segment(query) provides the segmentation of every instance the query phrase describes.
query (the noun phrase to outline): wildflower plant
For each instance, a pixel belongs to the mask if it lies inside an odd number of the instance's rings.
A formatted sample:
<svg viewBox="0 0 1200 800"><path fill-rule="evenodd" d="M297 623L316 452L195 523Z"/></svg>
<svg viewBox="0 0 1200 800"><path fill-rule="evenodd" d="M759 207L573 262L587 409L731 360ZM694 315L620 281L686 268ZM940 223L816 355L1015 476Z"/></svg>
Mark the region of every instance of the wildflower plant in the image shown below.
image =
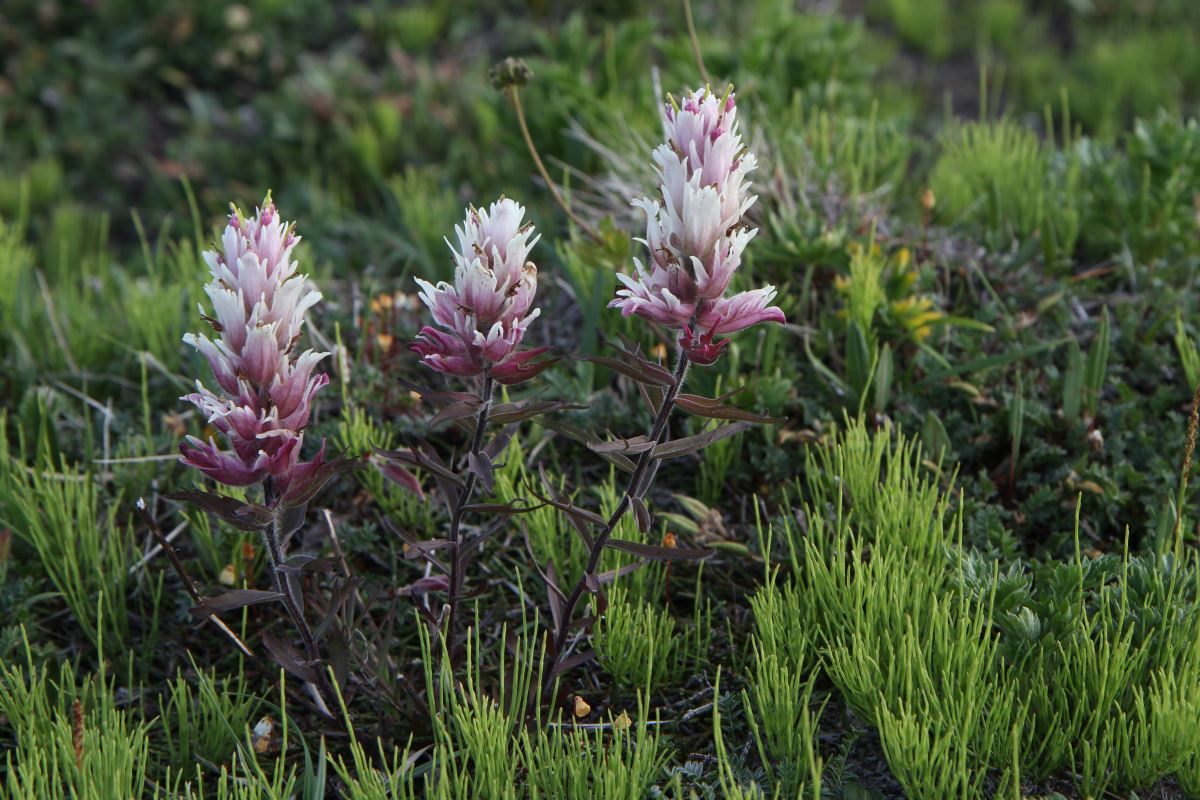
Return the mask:
<svg viewBox="0 0 1200 800"><path fill-rule="evenodd" d="M702 559L712 554L709 550L656 546L616 539L611 536L624 515L632 510L643 533L651 530L652 518L644 501L662 461L693 453L754 423L774 421L729 405L723 400L681 393L690 366L715 364L729 343L724 337L762 322L784 322L783 312L771 304L777 293L772 285L730 295L728 291L745 249L757 231L742 224L742 216L754 204L747 175L758 166L755 157L744 148L738 125L736 104L732 87L719 97L707 87L685 95L681 104L669 97L662 118L665 141L652 152L659 181L659 198L635 201L647 216L647 265L635 260L635 276L620 275L623 286L609 304L627 316L638 315L676 331L677 353L673 371L648 360L634 350L618 348L616 357L591 358L637 381L654 415L648 434L626 439L590 440L588 446L630 473L617 506L607 519L575 505L552 486L544 484L550 502L569 516L590 552L585 571L570 591L564 592L548 579L554 630L548 641L549 668L544 671L544 694L564 670L586 659L576 652L581 637L572 637L576 609L585 592L602 596L601 586L616 576L595 574L606 546L651 559ZM676 405L694 415L722 421L715 428L670 442L667 424Z"/></svg>
<svg viewBox="0 0 1200 800"><path fill-rule="evenodd" d="M275 599L282 600L304 644L305 658L290 657L287 645L276 648L285 666L317 683L319 674L317 641L307 621L296 575L302 566L285 559L284 545L302 522L307 504L331 477L354 466L352 461L326 458L324 442L310 462L299 457L314 397L328 382L328 377L313 370L328 353L296 350L307 313L322 297L298 271L293 252L299 241L292 224L283 220L269 194L252 218L233 208L217 249L203 253L212 278L205 288L214 313L201 313L217 336L188 333L183 339L207 359L216 382L216 392L197 380L196 391L182 398L194 404L227 446L189 436L181 446L181 461L220 483L235 487L260 487L261 504L205 492L182 492L172 496L203 508L239 528L262 533L275 593L240 590L201 603L214 611Z"/></svg>
<svg viewBox="0 0 1200 800"><path fill-rule="evenodd" d="M552 358L539 358L547 347L521 348L528 328L541 312L533 305L537 288L537 267L528 257L538 238L520 203L503 197L485 209L469 208L462 225L456 228L457 246L448 242L455 262L454 282L434 285L419 278L420 295L437 326L424 326L410 347L428 368L448 376L472 381L475 391L437 391L413 384L412 389L442 408L433 423L474 418L468 450L460 465L447 464L428 443L378 453L386 459L385 476L419 493L422 486L408 468L414 466L436 477L449 517L448 536L422 540L409 531L392 526L404 540L412 557L424 559L435 573L410 587L408 594L446 593L445 604L437 616L422 607L430 624L439 632L446 652L456 657L457 619L469 564L485 540L503 528L503 521L521 505L515 502L483 507L471 503L477 488L492 493L495 481L494 462L506 450L520 421L566 404L543 401L494 405L495 384L512 385L530 380L554 362ZM497 513L499 519L469 538L464 534L464 516L485 509ZM489 423L505 426L493 438L486 438ZM445 561L438 555L445 550L449 555Z"/></svg>

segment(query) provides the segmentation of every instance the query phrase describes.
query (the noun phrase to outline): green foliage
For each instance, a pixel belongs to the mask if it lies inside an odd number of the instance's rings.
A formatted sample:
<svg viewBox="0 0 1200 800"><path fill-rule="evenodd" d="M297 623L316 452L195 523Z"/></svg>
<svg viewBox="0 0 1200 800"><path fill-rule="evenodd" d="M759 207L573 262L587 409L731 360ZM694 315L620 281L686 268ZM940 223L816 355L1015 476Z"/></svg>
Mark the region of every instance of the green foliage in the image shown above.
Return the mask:
<svg viewBox="0 0 1200 800"><path fill-rule="evenodd" d="M805 663L792 664L755 646L754 670L749 689L742 691L743 706L762 762L771 766L772 782L775 792L785 797L820 796L822 762L819 752L817 729L822 712L812 713L813 692L818 674L815 670L807 670Z"/></svg>
<svg viewBox="0 0 1200 800"><path fill-rule="evenodd" d="M593 646L601 665L620 687L627 689L641 688L649 692L659 691L665 684L681 682L691 670L699 666L709 651L712 637L712 607L702 598L699 576L696 581L695 610L690 624L678 622L669 609L662 607L660 599L637 600L619 582L607 592L608 610L597 621L592 636Z"/></svg>
<svg viewBox="0 0 1200 800"><path fill-rule="evenodd" d="M1034 132L1006 119L998 122L972 122L953 127L942 138L940 155L930 175L930 186L936 197L938 217L948 222L977 225L987 233L990 243L999 249L1005 247L1011 239L1026 240L1046 223L1049 200L1046 190L1048 171L1047 156L1042 144Z"/></svg>
<svg viewBox="0 0 1200 800"><path fill-rule="evenodd" d="M880 7L880 14L888 19L896 28L897 32L906 43L920 49L936 60L943 60L951 53L954 31L952 25L953 17L950 0L883 0L875 4Z"/></svg>
<svg viewBox="0 0 1200 800"><path fill-rule="evenodd" d="M1152 265L1159 260L1192 257L1198 254L1194 198L1200 186L1200 126L1195 119L1184 120L1163 112L1148 119L1137 119L1132 131L1122 137L1123 148L1119 150L1100 141L1083 139L1075 146L1084 172L1083 191L1085 212L1083 246L1093 255L1127 248L1136 263Z"/></svg>
<svg viewBox="0 0 1200 800"><path fill-rule="evenodd" d="M197 689L180 671L168 686L168 695L159 702L162 712L159 720L170 765L182 771L201 759L220 764L237 748L242 731L253 724L259 701L249 694L244 664L239 663L238 674L220 678L211 671L199 674Z"/></svg>
<svg viewBox="0 0 1200 800"><path fill-rule="evenodd" d="M855 713L875 723L892 771L910 794L921 796L975 795L995 776L1009 785L1021 775L1040 780L1069 768L1077 772L1080 791L1096 797L1106 789L1127 790L1148 785L1182 768L1195 746L1195 717L1190 710L1200 689L1195 557L1178 566L1170 559L1086 559L1034 568L1032 582L1018 563L1004 572L977 553L961 553L941 538L958 527L947 523L945 501L931 483L918 475L909 444L851 425L842 441L826 448L806 489L814 504L804 507L810 534L797 544L797 597L805 595L821 609L816 624L826 643L824 662L830 678ZM760 633L773 630L787 594L770 583L757 600ZM766 636L767 651L780 649L781 636ZM826 485L830 477L843 490L830 499ZM837 514L821 513L824 497L832 501ZM872 542L870 559L864 558L864 541ZM1178 608L1180 613L1163 616L1161 608Z"/></svg>
<svg viewBox="0 0 1200 800"><path fill-rule="evenodd" d="M670 754L656 729L649 728L649 711L640 699L636 722L631 722L625 711L615 719L610 716L607 732L603 727L573 730L569 725L560 723L522 738L523 762L528 765L527 792L531 800L558 798L566 800L589 800L598 796L615 800L637 800L646 796L659 779L664 765Z"/></svg>
<svg viewBox="0 0 1200 800"><path fill-rule="evenodd" d="M1189 336L1184 327L1181 314L1177 312L1175 319L1175 329L1174 340L1188 388L1194 391L1200 384L1200 352L1197 348L1195 341Z"/></svg>
<svg viewBox="0 0 1200 800"><path fill-rule="evenodd" d="M148 764L150 725L130 718L130 713L116 709L113 688L102 668L97 676L80 680L71 664L64 662L52 678L50 668L37 666L27 647L23 664L16 660L0 664L0 711L16 733L16 749L6 755L5 795L15 800L61 796L64 792L76 798L133 797L141 795Z"/></svg>
<svg viewBox="0 0 1200 800"><path fill-rule="evenodd" d="M42 571L70 611L86 637L100 650L102 643L109 648L101 655L125 659L130 617L128 602L133 586L129 576L132 550L131 530L118 519L116 503L102 505L103 491L90 471L81 472L53 454L45 427L38 431L32 462L26 462L26 444L22 437L14 451L7 438L7 415L0 413L0 520L15 533L17 540L29 548L36 557Z"/></svg>

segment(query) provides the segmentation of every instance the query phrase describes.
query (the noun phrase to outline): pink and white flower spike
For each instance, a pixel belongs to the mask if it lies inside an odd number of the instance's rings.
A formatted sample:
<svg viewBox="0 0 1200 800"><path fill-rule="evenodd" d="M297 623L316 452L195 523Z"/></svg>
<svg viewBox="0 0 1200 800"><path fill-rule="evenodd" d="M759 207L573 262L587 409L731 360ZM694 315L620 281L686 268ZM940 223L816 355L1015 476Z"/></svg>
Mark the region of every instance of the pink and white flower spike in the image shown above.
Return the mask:
<svg viewBox="0 0 1200 800"><path fill-rule="evenodd" d="M698 364L711 364L720 356L729 340L714 340L761 322L784 322L782 310L770 304L777 293L772 285L726 297L726 292L745 248L758 231L741 224L741 218L758 198L749 194L748 174L758 166L755 157L745 149L738 128L736 103L731 89L723 98L705 88L686 95L681 104L667 103L663 118L665 141L654 150L653 157L660 184L659 199L644 198L633 203L647 214L647 233L643 241L649 254L647 266L635 258L635 276L617 275L623 285L609 305L620 309L625 316L636 314L680 331L680 343L689 359Z"/></svg>
<svg viewBox="0 0 1200 800"><path fill-rule="evenodd" d="M514 384L530 379L550 363L531 361L548 349L544 347L521 351L520 346L530 324L539 316L541 310L533 307L537 286L537 268L528 257L538 238L531 223L523 223L525 209L513 200L502 198L485 209L470 208L462 225L456 227L457 247L449 242L456 266L453 286L445 281L435 285L417 277L421 297L439 328L425 325L409 348L418 354L425 365L437 371L461 377L472 377L487 371L499 383Z"/></svg>
<svg viewBox="0 0 1200 800"><path fill-rule="evenodd" d="M312 462L300 462L299 455L314 395L329 382L325 374L314 374L314 368L329 353L295 352L307 311L322 298L303 275L299 275L292 253L299 240L293 225L282 220L269 194L252 218L233 208L218 249L203 253L212 278L205 288L213 310L212 316L201 312L216 334L215 341L203 334L186 334L183 340L196 348L210 363L219 391L211 391L197 379L195 392L185 397L225 439L230 449L224 449L211 437L207 442L190 435L181 446L182 461L226 485L243 486L264 482L268 504L303 497L325 465L324 446Z"/></svg>

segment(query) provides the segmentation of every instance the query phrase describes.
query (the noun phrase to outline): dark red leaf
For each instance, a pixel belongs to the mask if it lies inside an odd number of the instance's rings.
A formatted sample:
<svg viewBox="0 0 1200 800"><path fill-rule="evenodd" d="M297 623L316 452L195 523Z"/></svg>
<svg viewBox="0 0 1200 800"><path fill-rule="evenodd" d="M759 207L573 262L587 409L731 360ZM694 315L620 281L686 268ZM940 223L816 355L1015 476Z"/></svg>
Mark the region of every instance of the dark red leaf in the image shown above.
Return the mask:
<svg viewBox="0 0 1200 800"><path fill-rule="evenodd" d="M614 538L610 538L605 544L605 546L652 560L703 560L713 555L714 551L710 549L671 548L645 544Z"/></svg>
<svg viewBox="0 0 1200 800"><path fill-rule="evenodd" d="M285 669L288 673L308 683L318 683L318 675L315 669L311 666L294 646L274 636L268 632L263 632L262 639L264 646L279 665Z"/></svg>
<svg viewBox="0 0 1200 800"><path fill-rule="evenodd" d="M209 492L185 490L165 495L169 499L186 503L212 514L239 529L250 531L261 531L272 523L272 511L266 507L258 504L248 503L229 497Z"/></svg>
<svg viewBox="0 0 1200 800"><path fill-rule="evenodd" d="M524 421L545 413L567 409L574 410L586 409L587 405L569 403L564 401L540 400L542 401L524 401L497 405L489 416L489 420L498 424L509 424Z"/></svg>
<svg viewBox="0 0 1200 800"><path fill-rule="evenodd" d="M626 351L622 351L627 359L593 355L580 357L581 360L597 364L611 369L636 381L650 385L664 387L672 385L675 377L669 371L640 357L632 355Z"/></svg>
<svg viewBox="0 0 1200 800"><path fill-rule="evenodd" d="M571 439L585 445L590 441L598 440L595 435L578 427L553 418L549 418L539 421L543 427L566 436ZM628 472L633 472L635 468L635 463L623 455L616 453L597 453L604 459L623 471Z"/></svg>
<svg viewBox="0 0 1200 800"><path fill-rule="evenodd" d="M643 501L637 497L632 497L631 503L640 533L648 533L652 525L651 516Z"/></svg>
<svg viewBox="0 0 1200 800"><path fill-rule="evenodd" d="M773 417L761 415L723 403L718 399L707 398L695 395L685 394L680 394L675 401L676 406L691 414L711 419L746 421L759 424L779 424L786 421L786 417Z"/></svg>
<svg viewBox="0 0 1200 800"><path fill-rule="evenodd" d="M557 676L577 667L581 666L589 662L595 658L595 652L591 650L576 653L562 660L554 667L551 677Z"/></svg>
<svg viewBox="0 0 1200 800"><path fill-rule="evenodd" d="M310 573L336 572L340 566L336 559L327 557L320 558L309 555L297 555L289 558L280 567L280 571L286 574L296 575Z"/></svg>
<svg viewBox="0 0 1200 800"><path fill-rule="evenodd" d="M752 425L748 422L736 422L731 424L723 425L706 432L659 444L652 452L653 457L657 459L666 459L675 458L695 452L717 441L727 438L743 431Z"/></svg>
<svg viewBox="0 0 1200 800"><path fill-rule="evenodd" d="M634 455L639 454L654 447L654 443L644 436L640 435L626 439L615 439L603 441L589 441L586 446L595 453L624 453Z"/></svg>
<svg viewBox="0 0 1200 800"><path fill-rule="evenodd" d="M294 508L305 506L320 490L326 483L339 474L351 471L361 464L359 459L334 458L318 465L306 481L293 481L287 492L281 499L281 505Z"/></svg>
<svg viewBox="0 0 1200 800"><path fill-rule="evenodd" d="M190 610L191 615L202 619L214 614L239 609L247 606L282 600L284 595L276 592L245 589L235 589L213 597L203 598L201 602Z"/></svg>
<svg viewBox="0 0 1200 800"><path fill-rule="evenodd" d="M337 614L360 582L357 577L350 577L341 581L338 585L323 618L314 631L313 635L318 642L322 640L330 627L335 622Z"/></svg>
<svg viewBox="0 0 1200 800"><path fill-rule="evenodd" d="M483 448L483 452L493 461L500 457L505 451L519 427L516 423L507 425L498 432L491 441Z"/></svg>
<svg viewBox="0 0 1200 800"><path fill-rule="evenodd" d="M468 461L468 472L475 475L478 479L486 492L490 494L492 492L494 483L494 468L491 460L484 452L478 453L468 453L467 457Z"/></svg>
<svg viewBox="0 0 1200 800"><path fill-rule="evenodd" d="M405 379L398 379L397 383L406 390L418 394L424 400L431 401L441 406L451 403L474 403L478 405L483 402L477 394L467 392L434 390L424 386Z"/></svg>
<svg viewBox="0 0 1200 800"><path fill-rule="evenodd" d="M440 478L451 482L461 487L463 483L463 479L448 468L435 453L421 451L410 448L402 448L394 450L385 450L375 447L374 452L385 459L420 468Z"/></svg>
<svg viewBox="0 0 1200 800"><path fill-rule="evenodd" d="M441 409L429 422L430 427L436 427L442 423L473 416L477 413L481 405L477 397L468 402L460 401L451 402Z"/></svg>

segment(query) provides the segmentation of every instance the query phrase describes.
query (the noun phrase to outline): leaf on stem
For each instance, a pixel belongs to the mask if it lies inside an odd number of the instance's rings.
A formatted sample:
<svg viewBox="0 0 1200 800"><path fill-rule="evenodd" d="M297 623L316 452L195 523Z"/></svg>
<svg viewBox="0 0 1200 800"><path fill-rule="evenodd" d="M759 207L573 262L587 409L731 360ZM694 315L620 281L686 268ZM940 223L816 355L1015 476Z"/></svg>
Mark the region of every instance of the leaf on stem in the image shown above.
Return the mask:
<svg viewBox="0 0 1200 800"><path fill-rule="evenodd" d="M708 548L698 549L656 546L614 538L610 538L605 544L606 547L630 553L646 559L657 560L678 560L691 561L707 559L713 555L714 551Z"/></svg>
<svg viewBox="0 0 1200 800"><path fill-rule="evenodd" d="M452 403L473 403L477 405L482 404L482 399L477 394L470 392L434 390L406 379L399 379L398 382L401 387L417 394L424 400L432 402L442 407Z"/></svg>
<svg viewBox="0 0 1200 800"><path fill-rule="evenodd" d="M328 557L321 558L305 554L298 554L290 557L279 567L279 571L285 574L296 575L311 573L324 573L337 571L340 566L336 559Z"/></svg>
<svg viewBox="0 0 1200 800"><path fill-rule="evenodd" d="M657 459L670 459L693 453L717 441L727 438L743 431L752 425L748 422L743 421L730 424L722 425L712 430L657 445L652 452L652 456Z"/></svg>
<svg viewBox="0 0 1200 800"><path fill-rule="evenodd" d="M314 640L320 642L325 636L336 619L337 614L348 599L361 582L358 577L349 577L339 582L332 599L323 618L314 631Z"/></svg>
<svg viewBox="0 0 1200 800"><path fill-rule="evenodd" d="M447 467L435 452L410 448L402 448L394 450L384 450L373 446L375 453L383 458L423 469L439 479L450 482L460 487L464 484L463 479Z"/></svg>
<svg viewBox="0 0 1200 800"><path fill-rule="evenodd" d="M779 424L786 421L786 417L775 417L760 415L723 402L724 396L720 398L710 398L689 394L680 394L675 401L675 405L686 412L698 416L711 419L728 420L738 420L761 424Z"/></svg>
<svg viewBox="0 0 1200 800"><path fill-rule="evenodd" d="M394 524L391 519L384 518L385 527L399 537L405 545L404 550L405 556L412 559L421 558L442 572L448 574L449 569L431 554L435 551L449 546L451 542L445 539L419 540L413 535Z"/></svg>
<svg viewBox="0 0 1200 800"><path fill-rule="evenodd" d="M549 604L554 630L560 630L566 600L564 594L557 584L557 575L554 569L552 561L547 560L545 568L540 567L532 547L527 527L522 524L522 530L525 547L531 563L547 587Z"/></svg>
<svg viewBox="0 0 1200 800"><path fill-rule="evenodd" d="M533 512L547 505L546 503L532 504L527 504L524 498L517 498L512 501L505 503L472 503L463 508L464 512L491 514L506 516Z"/></svg>
<svg viewBox="0 0 1200 800"><path fill-rule="evenodd" d="M510 424L524 421L546 413L563 410L579 410L586 409L588 405L550 400L528 400L523 401L500 404L495 407L489 417L489 421L499 424Z"/></svg>
<svg viewBox="0 0 1200 800"><path fill-rule="evenodd" d="M289 673L303 681L310 683L319 683L319 677L315 669L309 665L302 654L292 645L274 636L268 632L263 632L261 637L264 646L279 665Z"/></svg>
<svg viewBox="0 0 1200 800"><path fill-rule="evenodd" d="M505 451L519 427L515 422L507 425L495 435L493 439L483 448L483 452L493 461L500 457ZM494 421L493 417L489 417L489 421Z"/></svg>
<svg viewBox="0 0 1200 800"><path fill-rule="evenodd" d="M478 453L467 453L468 473L473 474L480 482L486 492L490 494L493 490L494 482L494 466L490 457L482 451Z"/></svg>
<svg viewBox="0 0 1200 800"><path fill-rule="evenodd" d="M638 528L641 533L648 533L652 526L652 518L643 500L636 496L631 498L631 505L634 513Z"/></svg>
<svg viewBox="0 0 1200 800"><path fill-rule="evenodd" d="M586 443L587 448L598 453L622 453L632 455L639 454L653 448L655 443L643 434L626 439L611 439L603 441L593 440Z"/></svg>
<svg viewBox="0 0 1200 800"><path fill-rule="evenodd" d="M640 395L650 414L653 415L659 411L663 398L663 393L662 389L656 386L648 386L639 382L637 385Z"/></svg>
<svg viewBox="0 0 1200 800"><path fill-rule="evenodd" d="M674 377L670 371L641 357L625 351L620 351L623 357L617 358L596 355L580 356L578 359L606 367L638 382L653 386L664 387L670 386L674 381Z"/></svg>
<svg viewBox="0 0 1200 800"><path fill-rule="evenodd" d="M591 432L565 422L551 418L540 420L541 426L555 432L563 435L586 446L589 441L595 441L598 437ZM625 456L618 453L597 453L604 459L623 471L628 472L633 472L635 468L635 463Z"/></svg>
<svg viewBox="0 0 1200 800"><path fill-rule="evenodd" d="M449 590L449 579L445 576L426 576L396 590L396 594L400 596L419 596L434 592L443 592Z"/></svg>
<svg viewBox="0 0 1200 800"><path fill-rule="evenodd" d="M269 526L272 520L272 511L264 506L209 492L187 490L166 494L167 499L187 503L211 514L227 522L236 528L248 531L260 531Z"/></svg>
<svg viewBox="0 0 1200 800"><path fill-rule="evenodd" d="M239 609L247 606L282 600L284 596L279 592L245 589L237 589L212 597L203 598L200 603L193 607L189 612L195 617L202 619L214 614Z"/></svg>
<svg viewBox="0 0 1200 800"><path fill-rule="evenodd" d="M337 457L330 460L312 462L310 470L301 480L294 476L287 491L280 501L282 506L292 508L306 506L325 484L339 474L351 471L360 465L360 459L349 459Z"/></svg>
<svg viewBox="0 0 1200 800"><path fill-rule="evenodd" d="M543 486L550 497L540 497L535 491L533 495L543 502L552 506L566 514L572 525L589 551L594 547L594 541L588 529L589 524L601 527L606 526L606 520L595 513L574 505L568 498L551 483L542 466L539 464L539 472Z"/></svg>
<svg viewBox="0 0 1200 800"><path fill-rule="evenodd" d="M646 565L650 561L644 559L638 560L614 570L610 570L600 573L595 576L600 585L606 585L639 569Z"/></svg>
<svg viewBox="0 0 1200 800"><path fill-rule="evenodd" d="M481 405L476 397L473 401L458 401L452 402L443 407L428 423L431 428L436 427L443 423L473 416L477 413Z"/></svg>
<svg viewBox="0 0 1200 800"><path fill-rule="evenodd" d="M593 650L588 650L573 654L559 662L552 670L551 677L555 677L589 662L594 659L596 654Z"/></svg>

